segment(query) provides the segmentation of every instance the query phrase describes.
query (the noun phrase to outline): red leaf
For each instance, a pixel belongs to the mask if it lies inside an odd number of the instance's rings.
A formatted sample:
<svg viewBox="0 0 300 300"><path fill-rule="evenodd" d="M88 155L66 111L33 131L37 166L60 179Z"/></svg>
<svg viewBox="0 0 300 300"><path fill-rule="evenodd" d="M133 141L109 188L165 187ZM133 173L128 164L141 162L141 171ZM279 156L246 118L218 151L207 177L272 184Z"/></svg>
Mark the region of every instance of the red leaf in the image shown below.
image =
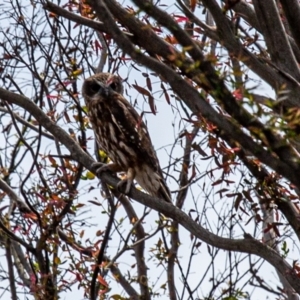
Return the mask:
<svg viewBox="0 0 300 300"><path fill-rule="evenodd" d="M190 0L190 8L193 13L194 11L196 6L197 0Z"/></svg>
<svg viewBox="0 0 300 300"><path fill-rule="evenodd" d="M277 226L273 223L272 225L273 227L274 233L278 236L276 237L280 237L281 236Z"/></svg>
<svg viewBox="0 0 300 300"><path fill-rule="evenodd" d="M32 213L24 213L21 215L25 218L30 219L36 221L38 219L35 213L31 212Z"/></svg>
<svg viewBox="0 0 300 300"><path fill-rule="evenodd" d="M52 166L53 167L57 167L58 166L56 160L50 155L48 155L48 158Z"/></svg>
<svg viewBox="0 0 300 300"><path fill-rule="evenodd" d="M75 274L77 281L81 282L82 280L82 276L78 273L76 272Z"/></svg>
<svg viewBox="0 0 300 300"><path fill-rule="evenodd" d="M58 99L59 97L59 95L47 95L45 96L49 99Z"/></svg>
<svg viewBox="0 0 300 300"><path fill-rule="evenodd" d="M237 89L233 91L232 94L235 98L237 100L242 100L243 99L243 95L240 89Z"/></svg>
<svg viewBox="0 0 300 300"><path fill-rule="evenodd" d="M177 23L182 22L188 22L189 20L186 16L174 15L175 20Z"/></svg>
<svg viewBox="0 0 300 300"><path fill-rule="evenodd" d="M98 40L95 40L95 47L97 57L99 52L97 51L100 49L101 51L102 48Z"/></svg>
<svg viewBox="0 0 300 300"><path fill-rule="evenodd" d="M266 228L264 228L263 232L266 233L267 233L273 228L271 224L268 224Z"/></svg>
<svg viewBox="0 0 300 300"><path fill-rule="evenodd" d="M169 35L167 35L165 39L165 41L173 45L178 44L178 40L173 36Z"/></svg>
<svg viewBox="0 0 300 300"><path fill-rule="evenodd" d="M15 56L10 54L9 54L5 53L3 56L3 59L11 59Z"/></svg>
<svg viewBox="0 0 300 300"><path fill-rule="evenodd" d="M108 287L108 284L107 283L101 275L98 275L98 279L99 283L101 283L103 286Z"/></svg>
<svg viewBox="0 0 300 300"><path fill-rule="evenodd" d="M35 193L35 195L39 197L43 202L46 202L47 200L47 198L46 198L42 195L38 193Z"/></svg>

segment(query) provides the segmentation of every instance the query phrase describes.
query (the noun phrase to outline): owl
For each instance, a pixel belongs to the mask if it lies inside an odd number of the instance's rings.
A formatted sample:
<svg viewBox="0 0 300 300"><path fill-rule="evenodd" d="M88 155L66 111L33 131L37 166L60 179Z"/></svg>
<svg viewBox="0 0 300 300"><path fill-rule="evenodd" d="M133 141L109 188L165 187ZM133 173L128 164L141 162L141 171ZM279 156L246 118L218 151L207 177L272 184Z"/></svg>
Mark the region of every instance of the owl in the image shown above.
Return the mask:
<svg viewBox="0 0 300 300"><path fill-rule="evenodd" d="M84 97L88 111L88 116L92 125L98 145L106 153L113 163L102 166L97 170L97 173L107 170L114 172L125 172L127 176L124 180L120 181L119 185L126 184L125 193L128 193L134 180L146 191L151 195L165 200L171 203L171 197L170 192L164 180L162 172L146 126L141 117L128 101L124 98L122 81L119 76L108 73L100 73L86 79L82 87L82 96Z"/></svg>

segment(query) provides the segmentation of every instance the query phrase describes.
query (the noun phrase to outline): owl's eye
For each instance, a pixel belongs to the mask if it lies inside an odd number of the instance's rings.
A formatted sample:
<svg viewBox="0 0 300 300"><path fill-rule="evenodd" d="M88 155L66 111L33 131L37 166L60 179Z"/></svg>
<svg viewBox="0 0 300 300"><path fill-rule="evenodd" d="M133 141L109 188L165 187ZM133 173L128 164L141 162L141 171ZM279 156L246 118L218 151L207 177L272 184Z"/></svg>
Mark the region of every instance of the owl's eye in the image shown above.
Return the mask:
<svg viewBox="0 0 300 300"><path fill-rule="evenodd" d="M112 82L109 86L110 86L112 90L117 91L118 86L116 82Z"/></svg>
<svg viewBox="0 0 300 300"><path fill-rule="evenodd" d="M93 94L95 94L99 91L101 87L96 82L92 82L90 85L90 92Z"/></svg>

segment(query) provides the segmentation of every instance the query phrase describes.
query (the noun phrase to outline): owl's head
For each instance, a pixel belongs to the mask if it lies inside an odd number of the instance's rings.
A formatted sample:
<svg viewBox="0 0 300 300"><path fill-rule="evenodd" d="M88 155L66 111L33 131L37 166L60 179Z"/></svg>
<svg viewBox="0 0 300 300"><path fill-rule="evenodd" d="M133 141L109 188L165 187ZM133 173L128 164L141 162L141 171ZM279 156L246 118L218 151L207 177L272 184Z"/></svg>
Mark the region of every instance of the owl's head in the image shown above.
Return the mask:
<svg viewBox="0 0 300 300"><path fill-rule="evenodd" d="M98 97L101 96L108 96L109 92L114 92L118 93L122 95L123 93L123 87L121 78L119 76L109 73L100 73L90 77L85 80L83 85L82 88L82 94L85 99L90 98Z"/></svg>

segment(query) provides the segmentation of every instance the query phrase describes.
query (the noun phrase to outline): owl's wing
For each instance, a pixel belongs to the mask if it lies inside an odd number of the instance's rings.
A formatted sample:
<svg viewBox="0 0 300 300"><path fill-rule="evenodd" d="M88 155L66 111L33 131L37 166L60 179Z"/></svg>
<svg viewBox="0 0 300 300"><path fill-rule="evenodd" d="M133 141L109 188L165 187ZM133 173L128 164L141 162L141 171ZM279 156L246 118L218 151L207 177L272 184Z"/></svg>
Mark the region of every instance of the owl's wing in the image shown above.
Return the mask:
<svg viewBox="0 0 300 300"><path fill-rule="evenodd" d="M120 148L125 148L129 154L132 149L135 158L132 163L142 171L136 174L136 179L140 186L151 194L172 203L170 192L164 180L162 172L146 126L139 115L126 99L121 95L115 92L110 94L108 101L104 101L110 104L109 108L111 115L111 119L115 126L115 130L118 130L119 144Z"/></svg>
<svg viewBox="0 0 300 300"><path fill-rule="evenodd" d="M141 117L131 105L123 96L118 93L112 93L111 97L113 101L110 101L110 105L109 109L111 112L111 116L114 123L124 138L124 142L138 153L145 162L152 165L154 170L161 172L156 155L155 151L152 144L147 128Z"/></svg>

